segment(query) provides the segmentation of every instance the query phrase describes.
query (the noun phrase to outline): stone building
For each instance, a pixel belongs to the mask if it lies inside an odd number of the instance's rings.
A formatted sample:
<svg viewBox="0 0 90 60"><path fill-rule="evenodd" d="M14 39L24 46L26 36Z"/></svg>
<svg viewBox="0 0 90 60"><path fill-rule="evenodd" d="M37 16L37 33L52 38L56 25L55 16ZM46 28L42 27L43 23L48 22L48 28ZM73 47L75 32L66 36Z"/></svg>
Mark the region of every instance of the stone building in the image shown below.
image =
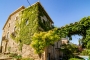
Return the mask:
<svg viewBox="0 0 90 60"><path fill-rule="evenodd" d="M26 11L24 10L28 10L29 7L30 9L35 6L36 7L32 9L34 10L29 12L32 14L32 15L36 13L37 13L36 15L38 16L35 16L41 18L39 19L37 18L37 23L40 24L42 24L37 27L38 29L38 31L46 31L50 30L53 26L51 25L53 25L53 21L52 20L47 13L44 8L41 4L40 2L36 2L36 3L26 8L23 6L22 6L12 13L11 13L6 22L3 28L2 40L1 44L2 48L2 53L16 53L22 55L22 57L26 57L24 58L28 57L33 58L35 60L59 60L59 57L61 53L60 53L59 49L62 43L61 41L55 42L55 44L53 45L51 45L46 48L45 49L40 58L39 55L34 53L34 50L30 45L24 44L23 43L22 50L21 52L18 48L18 47L20 43L18 43L13 39L9 36L14 32L15 32L16 28L16 25L17 21L16 23L17 19L19 21L21 19L20 16L21 12ZM29 22L29 24L33 24L35 23ZM38 12L42 14L40 15L38 14ZM32 27L32 31L33 29L35 27ZM36 20L36 17L35 19L32 21ZM27 24L28 24L27 20L26 23ZM38 11L36 11L37 8ZM67 43L66 41L65 43ZM43 10L40 10L41 9Z"/></svg>
<svg viewBox="0 0 90 60"><path fill-rule="evenodd" d="M18 46L10 37L10 34L15 31L15 23L17 18L18 19L19 14L21 11L26 8L24 6L22 6L18 9L17 10L10 14L10 16L8 18L3 28L3 34L2 34L2 42L1 42L1 45L2 45L2 52L7 52L7 50L11 49L13 52L15 49L14 48ZM10 46L9 48L8 46ZM8 47L8 48L7 47ZM11 48L12 47L12 48Z"/></svg>
<svg viewBox="0 0 90 60"><path fill-rule="evenodd" d="M54 43L54 45L51 45L47 47L47 60L61 60L59 59L63 56L63 52L61 51L60 50L61 46L64 44L68 44L68 39L64 38L62 38L62 39L57 41L57 42Z"/></svg>

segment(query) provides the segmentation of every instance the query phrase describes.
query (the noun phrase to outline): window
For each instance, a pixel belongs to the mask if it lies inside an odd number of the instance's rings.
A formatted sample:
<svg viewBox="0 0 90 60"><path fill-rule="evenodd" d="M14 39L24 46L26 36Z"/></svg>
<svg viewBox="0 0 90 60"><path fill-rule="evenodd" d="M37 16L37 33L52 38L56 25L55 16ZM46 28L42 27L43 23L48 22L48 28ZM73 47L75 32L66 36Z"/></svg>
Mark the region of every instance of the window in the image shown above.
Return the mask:
<svg viewBox="0 0 90 60"><path fill-rule="evenodd" d="M9 37L9 33L8 31L6 38L7 40Z"/></svg>
<svg viewBox="0 0 90 60"><path fill-rule="evenodd" d="M54 26L52 22L50 22L50 27L53 27Z"/></svg>
<svg viewBox="0 0 90 60"><path fill-rule="evenodd" d="M45 25L45 20L43 18L43 22Z"/></svg>
<svg viewBox="0 0 90 60"><path fill-rule="evenodd" d="M16 36L16 28L15 26L12 33L15 38Z"/></svg>
<svg viewBox="0 0 90 60"><path fill-rule="evenodd" d="M18 20L18 16L17 17L16 15L15 20Z"/></svg>
<svg viewBox="0 0 90 60"><path fill-rule="evenodd" d="M9 22L9 26L10 28L10 24Z"/></svg>
<svg viewBox="0 0 90 60"><path fill-rule="evenodd" d="M23 41L19 40L20 43Z"/></svg>
<svg viewBox="0 0 90 60"><path fill-rule="evenodd" d="M40 31L44 31L44 28L43 30L40 26L38 29Z"/></svg>
<svg viewBox="0 0 90 60"><path fill-rule="evenodd" d="M14 27L14 33L16 31L16 27Z"/></svg>
<svg viewBox="0 0 90 60"><path fill-rule="evenodd" d="M29 23L28 19L27 21L26 19L26 25L30 24Z"/></svg>

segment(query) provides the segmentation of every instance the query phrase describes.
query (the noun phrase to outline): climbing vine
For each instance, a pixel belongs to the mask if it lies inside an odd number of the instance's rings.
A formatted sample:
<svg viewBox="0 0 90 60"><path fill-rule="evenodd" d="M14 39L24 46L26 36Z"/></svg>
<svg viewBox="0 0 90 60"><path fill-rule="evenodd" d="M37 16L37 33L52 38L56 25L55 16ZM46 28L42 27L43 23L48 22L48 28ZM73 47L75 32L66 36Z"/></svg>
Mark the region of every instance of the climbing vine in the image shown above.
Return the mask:
<svg viewBox="0 0 90 60"><path fill-rule="evenodd" d="M83 36L82 41L82 46L86 48L90 48L90 42L89 44L90 40L90 36L89 38L90 34L90 15L89 17L85 17L80 20L79 22L71 23L68 25L64 26L60 28L56 28L50 27L50 21L51 21L47 14L44 10L39 3L38 3L34 4L34 5L27 8L21 12L20 16L20 20L17 20L16 26L16 30L13 35L13 32L11 35L12 39L19 43L20 43L20 49L22 48L23 44L31 45L35 50L35 52L39 54L42 53L47 46L54 44L54 42L60 40L60 38L64 38L68 37L70 41L71 39L72 41L72 37L70 36L77 34ZM45 23L42 23L41 17L44 17L42 16L46 16L48 20L49 21L45 21ZM41 32L39 28L40 26L44 31L45 32Z"/></svg>
<svg viewBox="0 0 90 60"><path fill-rule="evenodd" d="M47 31L51 29L53 27L50 27L50 20L49 22L50 19L46 13L44 13L46 12L42 10L44 10L40 4L40 3L37 2L37 3L25 9L21 12L19 16L21 18L17 20L16 23L16 30L11 34L11 38L17 42L18 44L19 42L19 50L22 50L23 43L24 44L30 45L32 41L32 37L34 33L38 33L43 30L38 29L41 28L44 30L42 31ZM44 25L41 19L41 17L44 17L42 16L46 16L48 20L47 22L46 20Z"/></svg>
<svg viewBox="0 0 90 60"><path fill-rule="evenodd" d="M30 45L28 44L30 44L32 39L32 35L36 32L38 32L38 25L39 27L38 22L38 5L36 4L27 8L21 12L19 18L20 16L20 19L16 21L16 31L14 32L16 32L16 36L14 35L15 33L13 35L13 32L11 35L12 39L16 41L17 43L21 43L19 45L19 49L22 50L23 43L24 44Z"/></svg>
<svg viewBox="0 0 90 60"><path fill-rule="evenodd" d="M55 28L51 30L50 30L47 32L42 32L38 34L39 33L35 33L33 36L32 44L31 44L34 49L35 49L37 53L42 53L43 49L48 46L52 44L54 44L55 41L60 40L60 38L64 38L68 37L70 41L71 39L72 41L72 37L70 36L77 34L83 36L82 41L82 46L86 48L89 48L90 46L90 42L89 44L90 40L90 32L89 34L90 30L90 15L89 17L85 17L83 18L78 22L72 23L69 25L67 25L63 27L59 28Z"/></svg>
<svg viewBox="0 0 90 60"><path fill-rule="evenodd" d="M42 53L45 47L53 44L55 41L60 39L59 34L58 36L56 30L58 29L54 29L54 30L55 31L51 30L47 32L40 32L39 34L37 33L34 34L32 40L32 44L31 42L32 47L36 50L35 52L39 54Z"/></svg>

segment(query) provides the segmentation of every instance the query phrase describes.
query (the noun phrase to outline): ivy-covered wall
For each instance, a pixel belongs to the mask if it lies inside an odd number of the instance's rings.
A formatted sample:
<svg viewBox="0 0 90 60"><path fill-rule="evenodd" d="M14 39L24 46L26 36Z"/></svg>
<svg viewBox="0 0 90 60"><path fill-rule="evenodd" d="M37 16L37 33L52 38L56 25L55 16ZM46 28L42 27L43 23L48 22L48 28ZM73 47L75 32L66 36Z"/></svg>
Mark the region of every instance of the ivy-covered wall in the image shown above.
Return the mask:
<svg viewBox="0 0 90 60"><path fill-rule="evenodd" d="M34 34L33 39L33 43L31 44L36 51L38 53L42 53L44 50L43 49L48 46L54 44L54 43L62 38L64 38L68 37L70 41L71 39L72 41L72 35L76 35L74 34L80 35L84 38L81 39L81 43L83 44L81 44L83 48L87 48L90 49L90 16L86 17L85 17L80 20L80 21L74 23L68 24L70 25L66 25L64 26L59 28L55 28L46 32L41 32L38 34L39 33Z"/></svg>
<svg viewBox="0 0 90 60"><path fill-rule="evenodd" d="M50 17L47 14L43 7L42 7L41 4L38 4L39 15L38 18L39 18L39 26L42 27L45 31L51 30L54 27L52 26L53 22ZM45 21L44 19L41 19L41 17L43 17L46 18L47 21ZM42 24L42 20L44 20ZM50 24L51 23L51 24ZM51 26L50 26L51 25Z"/></svg>
<svg viewBox="0 0 90 60"><path fill-rule="evenodd" d="M38 1L37 3L23 10L20 15L20 20L17 20L16 27L16 28L15 32L11 34L11 36L13 39L14 40L19 43L20 43L19 49L22 50L23 43L24 44L30 45L30 44L32 41L32 37L34 33L38 33L42 30L39 29L40 26L44 31L47 31L51 29L53 27L50 27L50 19L49 21L50 17L49 19L48 16L42 7ZM45 17L49 20L45 21L45 23L42 22L41 17L44 17L42 16L47 16Z"/></svg>

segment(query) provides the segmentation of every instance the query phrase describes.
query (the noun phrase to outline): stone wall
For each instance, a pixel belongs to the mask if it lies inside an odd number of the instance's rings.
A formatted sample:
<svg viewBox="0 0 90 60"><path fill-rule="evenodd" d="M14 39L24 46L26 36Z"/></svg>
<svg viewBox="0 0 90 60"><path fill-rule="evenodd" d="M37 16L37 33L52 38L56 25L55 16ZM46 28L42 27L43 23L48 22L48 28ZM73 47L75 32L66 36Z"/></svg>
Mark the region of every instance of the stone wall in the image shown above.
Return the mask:
<svg viewBox="0 0 90 60"><path fill-rule="evenodd" d="M29 57L34 59L35 60L42 60L44 56L40 58L38 54L35 53L33 48L29 45L25 45L25 43L22 48L22 54L21 52L22 57L26 57L25 58ZM43 52L43 54L44 54L44 53Z"/></svg>
<svg viewBox="0 0 90 60"><path fill-rule="evenodd" d="M3 52L9 52L8 49L10 49L11 54L12 52L16 52L18 50L18 44L16 44L14 40L11 39L10 35L11 33L14 32L14 29L15 29L16 17L19 17L19 14L24 9L21 7L20 9L21 9L21 10L15 13L14 11L13 13L10 15L3 29L3 34L2 34L2 37L5 37L5 39L2 39L2 50ZM6 44L5 45L6 41L3 40L7 40L7 47ZM4 47L6 46L6 51L5 51L5 48ZM21 8L22 8L22 9ZM13 15L12 14L13 14ZM11 15L12 15L12 16ZM5 42L5 43L4 42Z"/></svg>
<svg viewBox="0 0 90 60"><path fill-rule="evenodd" d="M11 14L10 15L7 21L6 20L6 24L5 24L3 29L3 33L2 37L5 37L7 39L3 40L2 41L2 46L3 48L2 49L3 53L8 52L12 53L16 53L22 55L22 57L26 57L24 58L28 57L33 58L35 60L47 60L48 59L47 56L48 58L48 53L52 53L52 58L53 56L54 53L52 52L54 51L49 49L54 49L52 48L54 47L50 46L44 51L45 52L41 54L41 59L40 56L37 54L35 54L34 49L29 45L27 45L23 44L21 52L19 49L19 43L16 43L15 40L13 40L10 36L14 31L15 33L16 25L15 27L16 21L20 19L19 15L20 13L24 8L20 7L22 8L20 8ZM43 16L40 16L41 23L45 26L41 27L40 26L40 31L45 31L44 27L45 29L46 27L46 31L51 29L52 27L53 22L52 21L48 15L47 14L46 12L45 14L46 10L45 12L43 8L40 4L39 2L40 7L42 8L43 12L41 10L40 13L41 11L43 15L44 14ZM8 41L5 41L6 40Z"/></svg>
<svg viewBox="0 0 90 60"><path fill-rule="evenodd" d="M63 56L63 52L61 51L60 50L60 49L63 43L64 44L68 44L68 40L66 39L62 39L58 41L54 43L54 44L47 47L47 58L46 56L47 60L49 59L52 60L59 60L61 55L62 56Z"/></svg>
<svg viewBox="0 0 90 60"><path fill-rule="evenodd" d="M17 43L15 40L12 39L10 36L10 34L12 34L13 32L15 32L15 29L16 28L15 25L17 20L21 19L19 17L20 12L23 10L23 8L22 9L20 8L21 10L15 13L14 14L13 13L9 16L9 19L7 20L7 23L5 25L3 29L3 34L2 34L2 37L5 37L5 39L2 39L2 52L5 53L7 52L7 53L16 53L22 55L22 57L25 57L26 59L28 56L29 58L33 58L34 60L44 60L44 53L42 53L41 58L39 56L38 54L35 53L33 48L30 45L26 45L25 44L23 45L22 50L19 50L19 43ZM7 46L6 46L6 43L7 43ZM8 41L6 42L6 41ZM13 14L13 15L12 14Z"/></svg>
<svg viewBox="0 0 90 60"><path fill-rule="evenodd" d="M61 41L58 41L53 44L55 45L51 45L47 47L47 59L56 60L58 60L60 55L61 55L60 50L61 45Z"/></svg>

